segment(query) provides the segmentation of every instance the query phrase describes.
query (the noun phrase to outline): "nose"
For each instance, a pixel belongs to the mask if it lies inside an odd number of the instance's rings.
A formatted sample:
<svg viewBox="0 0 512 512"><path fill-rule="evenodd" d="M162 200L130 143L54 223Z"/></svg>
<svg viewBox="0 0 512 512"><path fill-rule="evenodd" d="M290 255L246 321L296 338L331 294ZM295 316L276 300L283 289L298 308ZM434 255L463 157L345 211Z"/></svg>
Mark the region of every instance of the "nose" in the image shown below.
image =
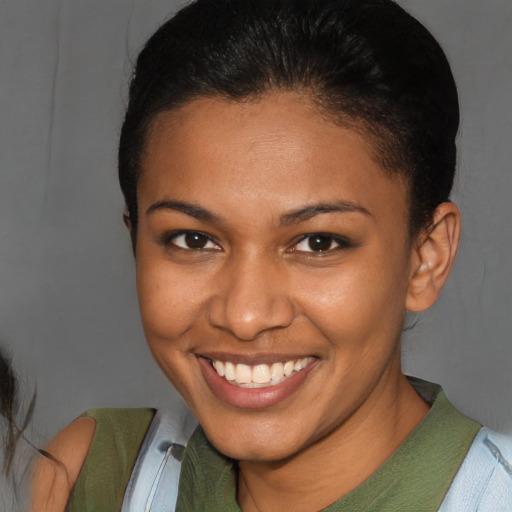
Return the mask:
<svg viewBox="0 0 512 512"><path fill-rule="evenodd" d="M292 301L288 294L286 272L275 262L265 262L263 257L253 257L230 263L218 278L221 283L219 292L211 298L208 310L208 320L211 325L229 331L240 340L250 341L254 339L261 333L268 330L287 327L292 323L294 315L294 309Z"/></svg>

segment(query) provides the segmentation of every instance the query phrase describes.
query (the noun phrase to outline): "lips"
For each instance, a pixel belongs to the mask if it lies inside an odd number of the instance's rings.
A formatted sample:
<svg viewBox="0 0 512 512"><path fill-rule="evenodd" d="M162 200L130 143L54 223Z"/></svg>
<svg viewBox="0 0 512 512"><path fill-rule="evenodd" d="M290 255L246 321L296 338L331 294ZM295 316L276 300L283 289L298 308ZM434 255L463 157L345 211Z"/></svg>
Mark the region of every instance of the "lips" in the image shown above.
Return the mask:
<svg viewBox="0 0 512 512"><path fill-rule="evenodd" d="M285 400L296 392L305 382L309 373L318 363L319 359L315 357L302 357L272 362L255 362L254 364L238 363L217 356L213 357L198 356L197 358L204 378L214 395L222 401L237 408L254 409L260 409L276 405Z"/></svg>

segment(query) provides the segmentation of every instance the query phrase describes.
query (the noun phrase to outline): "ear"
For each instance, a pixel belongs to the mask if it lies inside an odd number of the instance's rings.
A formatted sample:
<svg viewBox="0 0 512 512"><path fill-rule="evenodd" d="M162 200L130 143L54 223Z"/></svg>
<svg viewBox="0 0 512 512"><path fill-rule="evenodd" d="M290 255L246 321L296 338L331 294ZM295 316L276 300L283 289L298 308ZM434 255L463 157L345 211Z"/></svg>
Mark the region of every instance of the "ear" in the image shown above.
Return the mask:
<svg viewBox="0 0 512 512"><path fill-rule="evenodd" d="M130 218L128 211L125 210L123 213L123 222L130 233L131 233L132 229L132 226Z"/></svg>
<svg viewBox="0 0 512 512"><path fill-rule="evenodd" d="M442 203L435 211L433 224L425 231L419 234L416 240L412 255L410 280L406 303L407 310L415 312L424 311L433 305L437 299L447 279L453 264L459 243L461 222L458 208L452 203Z"/></svg>
<svg viewBox="0 0 512 512"><path fill-rule="evenodd" d="M124 211L123 214L123 221L130 234L132 249L132 251L135 258L136 252L136 234L131 221L128 211Z"/></svg>

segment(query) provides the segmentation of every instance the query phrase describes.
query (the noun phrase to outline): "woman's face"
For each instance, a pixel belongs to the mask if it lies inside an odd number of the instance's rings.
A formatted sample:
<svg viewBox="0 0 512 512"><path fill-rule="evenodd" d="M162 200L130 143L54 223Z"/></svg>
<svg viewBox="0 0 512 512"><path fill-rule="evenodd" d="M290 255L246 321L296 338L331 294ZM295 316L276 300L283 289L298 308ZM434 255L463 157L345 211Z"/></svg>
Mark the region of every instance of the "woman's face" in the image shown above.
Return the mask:
<svg viewBox="0 0 512 512"><path fill-rule="evenodd" d="M411 250L408 240L408 211L407 188L398 178L390 178L375 160L369 142L358 132L332 124L304 97L286 93L267 96L257 102L238 103L215 98L194 100L179 110L158 115L148 137L138 189L139 220L136 251L137 283L142 319L149 346L160 367L189 404L210 440L220 451L236 459L277 460L293 455L319 439L338 435L350 421L353 425L379 410L377 405L401 373L399 345L409 281Z"/></svg>

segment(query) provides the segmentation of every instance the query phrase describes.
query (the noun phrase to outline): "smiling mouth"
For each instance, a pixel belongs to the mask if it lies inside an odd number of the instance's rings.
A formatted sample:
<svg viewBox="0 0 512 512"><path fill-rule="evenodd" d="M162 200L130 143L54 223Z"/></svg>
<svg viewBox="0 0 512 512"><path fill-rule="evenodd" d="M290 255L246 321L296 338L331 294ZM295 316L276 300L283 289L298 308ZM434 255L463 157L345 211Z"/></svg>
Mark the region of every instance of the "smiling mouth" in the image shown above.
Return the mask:
<svg viewBox="0 0 512 512"><path fill-rule="evenodd" d="M246 388L262 388L277 385L287 380L303 370L316 359L313 357L289 360L270 364L264 364L249 365L218 360L209 360L212 366L220 377L224 378L227 382L235 386Z"/></svg>

